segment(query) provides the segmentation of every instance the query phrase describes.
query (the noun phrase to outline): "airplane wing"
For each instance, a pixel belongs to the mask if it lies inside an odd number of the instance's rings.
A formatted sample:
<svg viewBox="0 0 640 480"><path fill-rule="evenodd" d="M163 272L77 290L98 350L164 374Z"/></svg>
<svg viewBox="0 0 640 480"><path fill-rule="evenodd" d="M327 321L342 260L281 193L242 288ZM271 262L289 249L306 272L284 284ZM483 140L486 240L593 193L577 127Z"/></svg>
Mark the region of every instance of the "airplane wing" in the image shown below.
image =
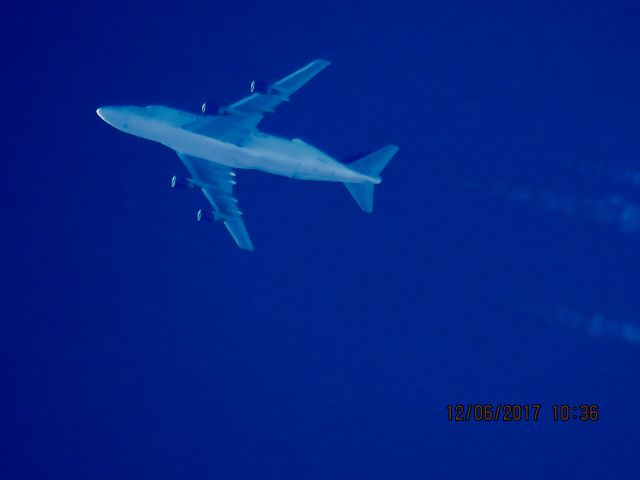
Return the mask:
<svg viewBox="0 0 640 480"><path fill-rule="evenodd" d="M273 83L266 85L259 82L252 82L252 95L221 109L219 116L206 116L188 128L191 130L208 135L224 141L241 145L243 140L254 130L267 113L274 112L276 107L284 101L288 101L290 96L298 90L330 64L327 60L317 59L291 74Z"/></svg>
<svg viewBox="0 0 640 480"><path fill-rule="evenodd" d="M216 220L223 221L230 234L241 249L253 250L253 245L242 219L242 213L238 207L238 202L233 193L234 179L235 175L231 168L203 159L183 154L178 152L179 157L191 175L195 185L199 187L206 198L214 209L213 215Z"/></svg>

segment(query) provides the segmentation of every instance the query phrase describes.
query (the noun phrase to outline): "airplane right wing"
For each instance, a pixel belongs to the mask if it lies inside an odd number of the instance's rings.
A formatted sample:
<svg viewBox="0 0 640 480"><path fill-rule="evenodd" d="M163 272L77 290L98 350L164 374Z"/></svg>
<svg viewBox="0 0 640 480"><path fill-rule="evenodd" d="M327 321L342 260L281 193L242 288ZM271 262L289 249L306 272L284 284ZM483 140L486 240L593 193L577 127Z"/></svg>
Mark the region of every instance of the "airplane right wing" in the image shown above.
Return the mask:
<svg viewBox="0 0 640 480"><path fill-rule="evenodd" d="M192 131L213 137L226 142L241 145L243 141L257 126L267 113L274 112L276 107L283 102L288 101L291 96L330 64L328 60L317 59L291 74L271 84L264 84L260 82L251 82L251 95L226 107L223 107L218 115L209 115L202 117L194 124L187 128Z"/></svg>
<svg viewBox="0 0 640 480"><path fill-rule="evenodd" d="M240 120L243 127L254 129L263 118L265 114L274 112L276 107L281 103L290 99L288 98L302 87L330 64L328 60L317 59L293 73L269 85L264 85L257 82L252 82L252 95L232 104L224 109Z"/></svg>
<svg viewBox="0 0 640 480"><path fill-rule="evenodd" d="M191 175L193 179L213 208L213 219L222 221L239 247L245 250L253 250L253 245L242 219L243 214L238 207L237 200L233 194L234 174L231 168L203 159L187 155L177 152L179 157ZM200 210L198 219L203 214Z"/></svg>

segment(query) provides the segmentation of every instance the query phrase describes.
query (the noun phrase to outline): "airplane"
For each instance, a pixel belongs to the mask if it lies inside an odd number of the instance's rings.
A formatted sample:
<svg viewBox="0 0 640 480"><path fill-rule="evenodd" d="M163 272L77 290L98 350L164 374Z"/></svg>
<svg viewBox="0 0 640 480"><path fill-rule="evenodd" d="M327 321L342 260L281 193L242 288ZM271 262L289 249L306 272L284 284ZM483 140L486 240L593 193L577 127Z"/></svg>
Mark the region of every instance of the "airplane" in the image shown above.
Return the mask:
<svg viewBox="0 0 640 480"><path fill-rule="evenodd" d="M97 115L108 124L125 133L160 143L174 150L188 171L190 178L175 176L170 180L172 188L187 190L201 190L213 209L198 209L196 216L197 221L222 221L240 249L250 250L254 248L232 189L236 183L234 169L253 169L297 179L323 181L342 182L363 211L372 213L374 186L382 181L379 175L398 150L396 145L388 145L360 157L348 165L340 162L318 149L297 138L287 139L263 133L257 127L261 120L330 64L327 60L317 59L291 74L271 84L260 81L250 82L250 95L232 104L221 108L205 102L201 108L202 114L195 114L163 106L107 106L96 109Z"/></svg>

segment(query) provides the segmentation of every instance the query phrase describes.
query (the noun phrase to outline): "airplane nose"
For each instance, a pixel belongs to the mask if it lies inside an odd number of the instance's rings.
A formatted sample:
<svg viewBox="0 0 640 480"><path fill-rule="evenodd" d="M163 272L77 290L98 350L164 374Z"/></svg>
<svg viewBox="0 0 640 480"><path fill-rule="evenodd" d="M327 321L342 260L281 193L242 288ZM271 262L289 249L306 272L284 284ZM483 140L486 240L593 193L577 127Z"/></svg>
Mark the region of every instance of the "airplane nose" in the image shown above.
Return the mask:
<svg viewBox="0 0 640 480"><path fill-rule="evenodd" d="M117 107L101 107L96 109L96 113L103 121L112 126L117 127L116 124L120 123L120 118L119 111Z"/></svg>
<svg viewBox="0 0 640 480"><path fill-rule="evenodd" d="M104 106L96 109L96 114L107 124L119 130L130 133L130 126L132 121L135 121L135 114L131 110L136 107L122 106Z"/></svg>
<svg viewBox="0 0 640 480"><path fill-rule="evenodd" d="M99 107L101 108L97 108L96 111L97 114L102 120L107 121L106 116L106 108L104 107Z"/></svg>

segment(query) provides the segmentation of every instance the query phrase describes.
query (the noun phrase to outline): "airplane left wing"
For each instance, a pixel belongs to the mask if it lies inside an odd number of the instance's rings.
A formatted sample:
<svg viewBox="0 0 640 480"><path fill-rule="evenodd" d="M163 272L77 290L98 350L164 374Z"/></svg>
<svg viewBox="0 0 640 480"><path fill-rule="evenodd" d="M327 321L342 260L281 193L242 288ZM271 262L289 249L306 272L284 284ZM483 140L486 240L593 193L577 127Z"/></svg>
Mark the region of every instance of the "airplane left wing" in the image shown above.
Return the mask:
<svg viewBox="0 0 640 480"><path fill-rule="evenodd" d="M254 130L267 113L274 112L276 107L283 102L288 101L291 96L330 64L328 60L316 59L305 66L285 77L271 84L265 84L261 82L251 82L251 95L221 109L218 115L210 115L204 116L187 128L192 131L208 135L225 142L241 145Z"/></svg>
<svg viewBox="0 0 640 480"><path fill-rule="evenodd" d="M289 75L271 84L267 85L254 81L251 86L252 94L245 98L228 106L225 110L238 118L238 122L245 128L254 129L266 113L272 113L278 105L284 101L288 101L291 96L330 64L328 60L317 59Z"/></svg>
<svg viewBox="0 0 640 480"><path fill-rule="evenodd" d="M214 219L222 221L239 247L246 250L253 250L253 245L242 219L243 214L238 207L238 202L233 193L234 179L235 175L231 168L203 159L176 152L191 175L195 185L199 187L213 208L213 215Z"/></svg>

